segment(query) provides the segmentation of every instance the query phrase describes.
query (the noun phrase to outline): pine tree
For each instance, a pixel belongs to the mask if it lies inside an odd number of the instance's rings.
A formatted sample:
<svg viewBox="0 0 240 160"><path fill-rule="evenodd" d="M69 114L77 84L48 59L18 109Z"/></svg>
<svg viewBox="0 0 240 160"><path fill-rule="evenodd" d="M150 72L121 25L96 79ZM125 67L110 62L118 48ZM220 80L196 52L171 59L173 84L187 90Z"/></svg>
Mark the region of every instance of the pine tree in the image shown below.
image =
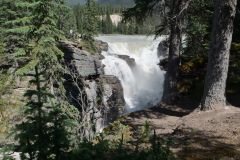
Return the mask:
<svg viewBox="0 0 240 160"><path fill-rule="evenodd" d="M61 1L49 0L37 0L33 1L20 1L15 4L20 10L26 9L29 14L25 14L22 18L16 17L12 20L9 20L9 24L17 24L8 29L8 33L23 33L26 40L23 46L19 47L15 54L18 61L24 60L22 66L21 65L17 71L19 75L33 76L35 78L29 82L36 88L33 90L28 90L25 95L29 99L24 113L25 119L21 124L17 125L16 139L19 141L19 149L22 154L23 159L37 159L41 160L52 159L67 159L63 156L67 151L69 146L69 142L66 137L66 130L63 128L66 127L64 120L67 120L67 116L62 110L57 103L53 103L54 99L53 93L49 93L50 88L53 86L53 79L61 78L59 74L62 70L59 62L64 54L57 47L59 39L64 39L63 33L58 26L58 16L56 11L62 3ZM60 142L57 141L58 138Z"/></svg>
<svg viewBox="0 0 240 160"><path fill-rule="evenodd" d="M97 17L97 8L95 0L87 0L85 7L84 14L84 18L85 16L83 23L83 30L82 37L87 40L89 40L91 41L95 35L97 35L98 30L97 25L98 27L98 21L99 21Z"/></svg>
<svg viewBox="0 0 240 160"><path fill-rule="evenodd" d="M83 35L83 31L84 33L83 29L85 16L84 18L84 7L81 5L77 5L73 7L73 10L75 18L76 18L77 30L79 34Z"/></svg>
<svg viewBox="0 0 240 160"><path fill-rule="evenodd" d="M167 72L165 78L164 85L164 89L162 101L165 103L170 104L176 101L177 97L177 84L179 75L180 57L181 53L181 49L183 33L184 11L188 8L190 1L191 0L173 0L171 6L171 11L170 13L171 19L169 23L170 25L169 48L168 61L168 65Z"/></svg>
<svg viewBox="0 0 240 160"><path fill-rule="evenodd" d="M62 57L63 53L58 49L57 45L57 41L64 37L62 32L58 29L57 24L57 17L54 7L57 7L59 5L53 0L47 0L49 1L41 0L37 0L32 2L27 2L21 1L17 3L18 7L22 9L27 8L30 14L24 15L26 16L21 18L17 18L14 20L10 21L10 23L15 23L19 21L26 21L20 25L9 30L9 31L14 33L21 32L25 33L27 40L22 48L18 50L15 54L18 60L25 60L24 66L20 68L17 72L19 75L23 75L34 69L36 65L45 66L46 70L50 77L54 75L56 71L60 68L58 60Z"/></svg>
<svg viewBox="0 0 240 160"><path fill-rule="evenodd" d="M26 91L25 95L28 99L28 103L26 104L24 113L25 119L24 121L16 126L17 133L15 137L19 144L18 148L21 153L21 159L33 159L44 160L51 159L58 160L66 158L66 154L69 148L69 141L67 137L68 133L65 125L69 118L64 114L60 108L60 104L54 102L54 96L48 92L48 89L46 84L47 82L43 72L36 65L35 69L34 74L30 74L33 78L30 82L36 89L28 90Z"/></svg>
<svg viewBox="0 0 240 160"><path fill-rule="evenodd" d="M108 34L112 34L113 32L113 25L109 11L107 11L106 16L106 21L105 19L106 26L105 33Z"/></svg>
<svg viewBox="0 0 240 160"><path fill-rule="evenodd" d="M4 55L5 51L4 53L4 48L3 35L3 30L0 26L0 65L1 67L2 58L3 60L5 56Z"/></svg>
<svg viewBox="0 0 240 160"><path fill-rule="evenodd" d="M27 19L23 18L28 14L27 10L22 8L17 5L20 1L18 0L2 0L0 3L0 25L1 39L3 44L4 42L4 52L5 56L15 69L18 68L18 63L15 58L14 54L19 51L19 49L23 47L26 40L26 39L25 35L28 30L25 29L20 27L21 25L26 24Z"/></svg>
<svg viewBox="0 0 240 160"><path fill-rule="evenodd" d="M55 14L57 15L57 26L59 30L63 31L64 35L67 37L71 38L73 36L73 32L76 32L77 30L77 26L76 17L74 15L73 11L67 4L66 0L60 0L56 8Z"/></svg>

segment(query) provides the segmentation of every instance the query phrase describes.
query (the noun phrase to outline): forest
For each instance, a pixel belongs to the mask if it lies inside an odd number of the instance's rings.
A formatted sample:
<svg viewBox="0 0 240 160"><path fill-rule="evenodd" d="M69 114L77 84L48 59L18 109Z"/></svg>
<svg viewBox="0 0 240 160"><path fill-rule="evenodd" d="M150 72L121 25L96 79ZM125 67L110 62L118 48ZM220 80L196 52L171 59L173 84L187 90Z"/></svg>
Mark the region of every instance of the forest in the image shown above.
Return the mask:
<svg viewBox="0 0 240 160"><path fill-rule="evenodd" d="M154 32L156 21L157 23L157 16L151 17L149 17L149 19L143 23L137 22L134 17L127 21L121 21L122 17L122 12L127 9L126 6L114 6L107 4L95 4L94 8L95 14L100 17L97 19L98 23L96 24L97 30L99 34L125 34L129 35L134 34L150 34ZM74 5L73 8L73 12L76 18L77 30L78 33L84 33L83 28L84 24L89 23L84 19L85 15L84 13L86 8L82 5ZM114 16L117 16L117 21L116 19L114 23Z"/></svg>
<svg viewBox="0 0 240 160"><path fill-rule="evenodd" d="M240 0L140 0L128 1L88 0L84 1L70 0L0 0L0 160L154 160L240 160Z"/></svg>

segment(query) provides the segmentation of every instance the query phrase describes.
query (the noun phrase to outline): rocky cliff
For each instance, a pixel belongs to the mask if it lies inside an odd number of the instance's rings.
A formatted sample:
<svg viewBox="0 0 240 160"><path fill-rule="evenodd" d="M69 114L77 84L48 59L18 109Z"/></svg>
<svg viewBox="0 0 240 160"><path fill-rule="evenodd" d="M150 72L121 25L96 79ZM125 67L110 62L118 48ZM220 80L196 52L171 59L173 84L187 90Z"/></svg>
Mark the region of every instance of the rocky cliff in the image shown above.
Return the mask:
<svg viewBox="0 0 240 160"><path fill-rule="evenodd" d="M87 129L85 134L90 135L92 130L99 131L106 125L114 120L123 113L125 103L123 95L123 89L119 80L115 76L109 75L104 75L103 67L101 64L102 55L98 54L91 54L86 51L82 50L77 44L71 42L65 41L61 41L59 45L61 50L64 52L64 66L66 66L66 70L64 86L66 91L66 96L68 97L68 101L79 109L80 113L84 113L82 116L82 120L85 114L85 119L87 124L88 125L84 124ZM107 50L107 44L102 42L98 42L103 50ZM91 125L89 123L90 121Z"/></svg>

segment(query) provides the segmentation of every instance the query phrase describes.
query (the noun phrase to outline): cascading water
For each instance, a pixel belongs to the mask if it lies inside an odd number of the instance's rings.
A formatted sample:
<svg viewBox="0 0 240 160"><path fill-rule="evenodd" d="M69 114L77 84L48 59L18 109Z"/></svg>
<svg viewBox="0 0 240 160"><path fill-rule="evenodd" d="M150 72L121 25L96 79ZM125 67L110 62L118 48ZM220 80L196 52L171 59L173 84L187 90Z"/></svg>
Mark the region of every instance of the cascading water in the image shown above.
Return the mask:
<svg viewBox="0 0 240 160"><path fill-rule="evenodd" d="M124 93L124 97L126 102L125 111L127 113L143 109L144 108L151 107L155 105L161 101L163 89L164 77L165 72L161 70L158 64L161 57L158 57L158 43L165 38L163 37L153 40L153 37L139 36L132 36L114 35L109 36L101 36L96 38L108 43L109 47L108 52L102 52L102 54L105 58L101 61L105 65L104 70L106 75L113 75L119 78L123 87ZM129 64L126 59L121 58L122 55L127 55L130 60L130 58L135 60L135 64Z"/></svg>

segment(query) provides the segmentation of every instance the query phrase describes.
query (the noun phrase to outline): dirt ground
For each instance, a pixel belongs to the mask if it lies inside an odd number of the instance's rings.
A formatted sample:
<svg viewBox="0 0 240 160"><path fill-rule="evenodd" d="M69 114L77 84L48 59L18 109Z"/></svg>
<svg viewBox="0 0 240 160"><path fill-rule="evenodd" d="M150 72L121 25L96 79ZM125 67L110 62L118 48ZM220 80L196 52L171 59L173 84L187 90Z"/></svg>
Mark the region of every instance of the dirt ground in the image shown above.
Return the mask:
<svg viewBox="0 0 240 160"><path fill-rule="evenodd" d="M211 111L205 112L197 112L190 109L186 109L182 107L176 106L164 106L162 105L157 107L133 113L127 116L126 123L133 127L137 127L143 125L147 121L148 121L157 134L164 138L168 138L173 141L173 145L171 145L171 149L182 159L191 160L240 160L240 108L229 106L220 110Z"/></svg>

